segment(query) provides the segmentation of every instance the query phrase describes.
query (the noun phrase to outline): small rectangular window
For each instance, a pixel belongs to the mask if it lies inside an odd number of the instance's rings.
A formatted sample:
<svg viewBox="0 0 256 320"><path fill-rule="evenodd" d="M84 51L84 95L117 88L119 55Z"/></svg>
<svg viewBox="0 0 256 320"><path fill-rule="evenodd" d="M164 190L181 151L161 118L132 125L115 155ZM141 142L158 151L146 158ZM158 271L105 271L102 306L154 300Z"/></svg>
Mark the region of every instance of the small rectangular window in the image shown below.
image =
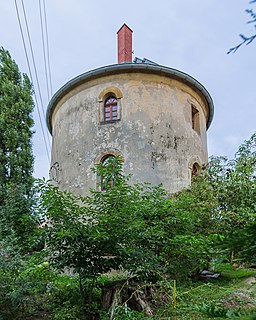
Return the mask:
<svg viewBox="0 0 256 320"><path fill-rule="evenodd" d="M196 109L192 104L191 109L191 121L192 129L196 131L199 135L200 131L200 122L199 113L198 109Z"/></svg>

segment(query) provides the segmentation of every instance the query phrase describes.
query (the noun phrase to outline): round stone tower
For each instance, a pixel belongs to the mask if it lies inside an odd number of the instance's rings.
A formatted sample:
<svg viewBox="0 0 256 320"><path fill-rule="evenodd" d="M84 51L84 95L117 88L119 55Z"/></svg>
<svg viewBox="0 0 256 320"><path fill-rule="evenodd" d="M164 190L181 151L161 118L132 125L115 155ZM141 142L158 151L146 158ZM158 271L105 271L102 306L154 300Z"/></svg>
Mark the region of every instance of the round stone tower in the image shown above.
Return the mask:
<svg viewBox="0 0 256 320"><path fill-rule="evenodd" d="M47 123L53 139L52 148L52 161L50 171L50 176L61 188L79 195L87 195L89 188L96 188L99 178L90 170L96 164L106 161L108 157L119 155L123 161L124 174L132 174L131 183L138 182L149 182L155 185L162 183L167 190L172 193L189 186L193 175L207 162L207 141L206 132L213 118L213 103L210 95L203 85L190 76L180 71L156 64L149 60L136 58L132 64L132 30L124 24L118 32L118 64L102 67L82 74L65 84L53 97L49 104L47 112Z"/></svg>

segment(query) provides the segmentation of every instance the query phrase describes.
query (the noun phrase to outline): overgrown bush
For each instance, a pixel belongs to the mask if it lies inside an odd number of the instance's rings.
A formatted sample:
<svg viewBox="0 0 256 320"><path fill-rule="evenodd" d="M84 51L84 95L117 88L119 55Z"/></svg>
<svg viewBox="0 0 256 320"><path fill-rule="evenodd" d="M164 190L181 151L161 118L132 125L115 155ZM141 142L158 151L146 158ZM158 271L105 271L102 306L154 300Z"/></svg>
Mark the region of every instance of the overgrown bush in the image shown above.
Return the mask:
<svg viewBox="0 0 256 320"><path fill-rule="evenodd" d="M123 270L131 277L141 282L156 283L165 278L167 282L178 279L185 280L207 267L212 258L218 256L250 261L255 255L255 209L256 135L241 146L234 160L229 162L221 159L214 159L209 165L208 169L195 178L190 188L171 196L160 186L152 186L146 183L129 185L129 177L123 176L122 165L118 158L111 157L106 165L95 169L102 178L105 191L91 190L88 197L77 197L70 193L61 191L50 183L41 180L38 206L38 210L34 217L41 223L42 229L38 227L32 240L36 242L32 248L39 248L38 244L47 243L46 248L39 253L32 252L24 254L24 245L20 248L14 245L18 241L0 242L0 316L4 319L20 319L45 309L55 320L64 319L98 319L101 307L100 300L102 285L111 279L102 275L114 270L118 271ZM143 319L143 315L117 303L115 307L116 317L131 319ZM205 313L224 314L228 309L220 307L216 301L206 304L200 304ZM226 270L227 278L237 279L252 274L245 270ZM176 312L175 306L167 310L172 317ZM219 271L224 265L218 265ZM14 235L10 232L13 241ZM225 275L224 268L221 273Z"/></svg>
<svg viewBox="0 0 256 320"><path fill-rule="evenodd" d="M0 245L0 319L6 320L13 319L23 319L27 316L33 314L42 309L47 309L47 298L45 294L47 289L47 285L54 275L47 262L43 262L42 258L28 255L20 255L18 248L10 247L5 243L1 242Z"/></svg>

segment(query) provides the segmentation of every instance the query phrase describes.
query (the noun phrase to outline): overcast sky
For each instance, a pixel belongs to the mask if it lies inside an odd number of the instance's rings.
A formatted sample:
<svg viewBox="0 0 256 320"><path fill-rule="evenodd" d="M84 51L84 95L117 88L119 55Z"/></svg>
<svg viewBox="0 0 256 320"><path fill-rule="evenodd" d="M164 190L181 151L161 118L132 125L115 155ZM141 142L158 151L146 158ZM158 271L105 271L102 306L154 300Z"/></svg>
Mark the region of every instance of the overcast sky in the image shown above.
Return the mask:
<svg viewBox="0 0 256 320"><path fill-rule="evenodd" d="M116 33L124 22L133 30L133 43L134 57L147 58L159 64L180 70L194 77L206 87L213 99L215 107L214 119L208 131L208 147L209 155L222 155L232 158L239 145L255 131L256 108L255 67L256 40L251 45L241 47L235 54L227 55L228 49L239 43L239 32L250 36L255 30L252 24L246 24L249 18L245 12L246 8L256 8L256 4L251 6L248 0L160 0L156 1L84 0L45 0L48 26L51 71L53 92L55 92L69 80L84 72L106 65L117 63ZM0 0L0 45L9 50L22 72L28 73L27 65L15 8L15 0ZM39 0L23 0L30 32L45 111L49 102L46 89L40 23ZM35 158L35 177L48 177L49 164L37 110L35 109L35 133L33 143ZM17 0L22 23L25 33L25 26L21 0ZM45 114L42 121L46 132Z"/></svg>

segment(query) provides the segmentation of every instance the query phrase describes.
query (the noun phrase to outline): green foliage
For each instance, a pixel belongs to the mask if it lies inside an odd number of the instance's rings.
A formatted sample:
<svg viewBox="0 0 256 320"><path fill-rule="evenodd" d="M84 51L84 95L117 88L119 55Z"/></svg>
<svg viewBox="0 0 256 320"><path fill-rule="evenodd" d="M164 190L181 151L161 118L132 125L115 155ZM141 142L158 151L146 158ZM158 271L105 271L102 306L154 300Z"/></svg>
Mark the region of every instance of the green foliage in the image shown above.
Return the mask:
<svg viewBox="0 0 256 320"><path fill-rule="evenodd" d="M167 200L167 193L161 186L153 187L147 184L128 185L129 179L123 175L120 160L113 157L109 161L108 166L99 166L96 170L100 176L104 175L104 183L111 180L114 184L106 184L104 192L92 190L90 196L83 198L62 191L48 183L40 182L41 195L40 200L40 210L45 214L47 226L44 230L48 247L51 254L51 259L59 269L71 268L79 274L88 277L94 277L111 270L122 268L139 277L155 279L153 275L163 271L170 271L174 276L189 275L206 265L211 255L209 248L213 240L212 233L216 223L213 218L216 213L216 200L203 178L189 190L180 193L171 199Z"/></svg>
<svg viewBox="0 0 256 320"><path fill-rule="evenodd" d="M150 273L153 267L157 267L159 258L154 255L153 235L149 235L150 215L156 214L161 208L155 204L165 201L165 194L162 189L149 187L135 186L129 186L126 179L122 177L119 162L112 165L115 171L115 184L104 192L92 190L90 197L82 198L61 191L49 184L41 184L41 197L40 208L49 222L48 226L45 230L49 249L53 253L51 257L55 264L61 269L66 267L75 269L74 271L87 277L93 277L108 271L122 267L138 275L143 270ZM113 158L113 162L118 161Z"/></svg>
<svg viewBox="0 0 256 320"><path fill-rule="evenodd" d="M163 232L163 241L162 254L168 267L168 271L173 278L186 277L194 274L206 267L212 255L212 248L215 241L218 221L217 216L217 200L212 188L207 179L207 174L203 172L202 176L196 177L196 181L194 181L190 189L181 192L175 195L170 199L166 201L166 211L165 215L161 220Z"/></svg>
<svg viewBox="0 0 256 320"><path fill-rule="evenodd" d="M47 263L42 260L42 257L38 256L22 256L17 247L10 246L6 243L1 242L0 245L0 319L8 320L11 319L23 319L28 316L35 313L45 306L47 286L51 280L52 281L54 274Z"/></svg>
<svg viewBox="0 0 256 320"><path fill-rule="evenodd" d="M77 276L73 276L66 274L57 274L54 280L50 289L51 293L54 297L54 300L56 303L58 305L65 301L73 299L75 299L70 302L75 302L79 296L80 295L76 294L78 285L78 278Z"/></svg>
<svg viewBox="0 0 256 320"><path fill-rule="evenodd" d="M1 224L0 229L0 238L4 238L12 234L14 238L18 240L17 242L24 242L27 235L24 231L29 229L29 225L24 221L27 221L30 214L32 190L33 178L32 179L33 161L32 148L31 144L33 123L32 114L33 109L32 88L29 80L27 76L20 73L18 67L11 57L8 51L0 47L0 220Z"/></svg>
<svg viewBox="0 0 256 320"><path fill-rule="evenodd" d="M152 317L148 317L143 314L142 312L138 312L130 309L127 305L117 305L115 309L115 320L141 320L152 319Z"/></svg>
<svg viewBox="0 0 256 320"><path fill-rule="evenodd" d="M244 214L245 216L254 219L255 209L256 207L255 202L256 190L255 185L256 161L256 132L249 140L244 142L240 147L233 160L228 160L224 158L213 158L210 165L209 171L211 180L214 187L214 191L218 193L220 209L232 212L234 212L239 215L239 219L243 218Z"/></svg>
<svg viewBox="0 0 256 320"><path fill-rule="evenodd" d="M255 285L247 283L245 280L234 276L232 272L232 267L228 264L221 264L221 267L225 268L225 277L221 275L219 279L206 280L202 281L183 281L177 282L177 298L176 313L168 304L164 309L168 310L170 319L177 317L177 319L189 320L210 319L216 318L223 319L229 318L230 319L253 319L253 315L255 312L256 303L255 302ZM165 315L164 310L159 309L157 313L160 320L162 315Z"/></svg>
<svg viewBox="0 0 256 320"><path fill-rule="evenodd" d="M65 301L62 305L56 306L56 307L53 312L52 319L55 320L66 320L70 319L73 320L77 320L86 319L84 318L85 317L81 318L82 309L83 308L76 305L72 305L70 301Z"/></svg>
<svg viewBox="0 0 256 320"><path fill-rule="evenodd" d="M52 315L52 318L56 320L61 319L82 319L79 316L83 309L78 288L79 284L78 277L74 276L70 276L66 274L58 274L52 282L50 287L48 291L49 299L48 305Z"/></svg>
<svg viewBox="0 0 256 320"><path fill-rule="evenodd" d="M212 193L210 184L203 178L189 190L184 191L169 199L165 190L161 186L153 187L148 183L129 185L129 178L123 175L120 159L111 157L107 166L100 165L96 170L98 175L102 176L105 191L91 190L88 197L77 197L70 193L61 191L50 183L39 181L40 196L38 205L39 215L45 226L41 231L46 241L50 260L57 269L66 271L70 270L78 276L78 285L82 304L88 313L92 311L92 302L95 297L98 276L112 270L126 270L130 274L145 281L154 281L158 279L160 274L168 272L174 278L190 276L207 264L211 254L209 248L213 242L212 231L215 226L216 200Z"/></svg>
<svg viewBox="0 0 256 320"><path fill-rule="evenodd" d="M239 311L227 310L222 306L217 304L213 304L207 305L209 304L204 304L198 307L199 311L203 313L212 318L229 318L234 319L234 317L240 317L241 313Z"/></svg>
<svg viewBox="0 0 256 320"><path fill-rule="evenodd" d="M254 276L256 273L256 271L254 270L247 269L243 267L235 267L235 266L228 263L216 262L218 263L214 263L214 271L221 274L222 277L229 279L240 279Z"/></svg>
<svg viewBox="0 0 256 320"><path fill-rule="evenodd" d="M254 233L255 219L255 142L256 138L254 134L251 139L245 142L239 149L234 160L228 161L222 158L212 159L208 169L199 176L195 178L190 189L182 191L168 198L167 192L160 186L154 187L146 183L130 185L129 178L123 175L120 159L113 157L109 158L107 165L99 165L95 170L100 177L103 191L91 190L88 197L77 197L67 192L63 192L49 183L39 182L40 196L38 209L40 218L45 225L41 230L41 238L46 240L50 261L59 270L71 271L74 275L74 286L71 291L63 288L58 291L55 282L51 292L54 301L59 301L58 307L63 319L65 313L67 318L78 316L82 319L84 311L93 318L99 308L100 287L97 280L100 275L111 270L125 270L131 275L146 281L155 281L160 278L158 274L166 274L169 279L186 279L206 267L211 259L222 249L230 255L233 250L235 258L250 259L255 253ZM236 311L220 306L217 298L206 303L202 300L196 312L194 305L191 311L198 315L199 309L210 316L236 316ZM242 269L235 271L228 269L227 273L234 280L252 274ZM120 318L141 316L123 306L119 306L117 312L121 312ZM182 309L171 306L168 312L174 315ZM73 297L80 295L80 303L70 303ZM216 289L207 285L203 295ZM71 297L65 296L65 292L73 292ZM220 244L216 250L216 239Z"/></svg>
<svg viewBox="0 0 256 320"><path fill-rule="evenodd" d="M209 175L213 190L218 200L219 222L219 233L225 235L221 239L221 244L223 248L227 249L235 255L235 257L247 261L255 259L256 253L255 239L256 223L256 205L255 201L256 197L256 132L250 139L242 144L236 154L234 159L229 161L223 158L216 158L212 159L209 169Z"/></svg>
<svg viewBox="0 0 256 320"><path fill-rule="evenodd" d="M33 110L32 89L31 84L28 78L25 74L21 75L16 64L12 59L8 51L0 47L0 100L1 104L0 117L0 153L1 157L0 176L1 185L11 183L20 185L21 184L26 187L26 195L30 194L33 181L32 177L33 159L31 151L31 144L33 120L31 114Z"/></svg>
<svg viewBox="0 0 256 320"><path fill-rule="evenodd" d="M4 200L0 205L0 238L5 239L15 244L19 243L25 245L27 242L30 235L34 226L34 222L31 215L33 200L25 195L25 191L24 186L20 185L8 185L5 191L5 196Z"/></svg>
<svg viewBox="0 0 256 320"><path fill-rule="evenodd" d="M26 264L26 268L23 270L19 272L19 278L24 279L31 284L31 290L28 291L31 293L44 293L47 291L49 283L51 283L55 277L55 273L54 272L50 267L49 262L45 261L38 261L36 260L40 260L33 257L35 259L30 259L30 261Z"/></svg>

